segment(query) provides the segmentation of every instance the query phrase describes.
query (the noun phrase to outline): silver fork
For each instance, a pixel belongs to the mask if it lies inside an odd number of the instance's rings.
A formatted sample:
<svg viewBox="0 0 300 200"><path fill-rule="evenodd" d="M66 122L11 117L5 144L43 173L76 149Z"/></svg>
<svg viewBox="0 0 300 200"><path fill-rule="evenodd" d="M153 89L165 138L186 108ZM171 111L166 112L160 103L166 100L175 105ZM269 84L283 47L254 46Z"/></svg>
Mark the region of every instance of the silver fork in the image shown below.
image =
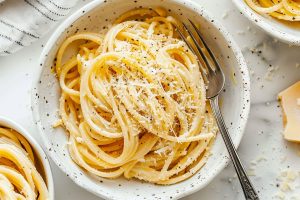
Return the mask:
<svg viewBox="0 0 300 200"><path fill-rule="evenodd" d="M218 127L226 146L240 181L246 200L259 200L257 193L254 188L249 179L240 160L231 138L220 111L218 100L218 96L223 89L225 82L225 78L224 74L217 61L214 55L204 40L200 32L194 23L190 19L189 21L194 29L195 35L193 32L186 24L182 23L187 33L192 39L194 46L189 42L177 26L177 30L180 36L186 43L196 56L200 55L206 66L206 70L201 69L202 74L204 75L207 88L207 98L210 102L213 113L217 123ZM204 48L211 58L211 60L203 50ZM197 39L202 42L202 48L197 40ZM198 52L199 54L195 53Z"/></svg>

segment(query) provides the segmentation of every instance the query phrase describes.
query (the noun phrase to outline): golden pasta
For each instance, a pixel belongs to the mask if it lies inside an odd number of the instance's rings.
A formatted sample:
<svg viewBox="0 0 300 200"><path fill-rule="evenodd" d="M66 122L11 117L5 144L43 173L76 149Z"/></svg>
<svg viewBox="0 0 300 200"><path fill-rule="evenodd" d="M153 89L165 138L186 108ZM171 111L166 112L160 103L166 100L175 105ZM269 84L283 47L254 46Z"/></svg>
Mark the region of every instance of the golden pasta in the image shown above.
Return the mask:
<svg viewBox="0 0 300 200"><path fill-rule="evenodd" d="M35 166L35 159L33 151L30 145L25 138L15 131L9 128L5 128L0 126L0 199L6 200L14 200L12 199L21 200L45 200L49 199L47 187L42 177L37 170Z"/></svg>
<svg viewBox="0 0 300 200"><path fill-rule="evenodd" d="M254 10L259 13L263 14L267 14L275 18L286 21L300 21L300 1L298 0L245 0L246 3Z"/></svg>
<svg viewBox="0 0 300 200"><path fill-rule="evenodd" d="M200 72L197 58L183 41L178 39L175 29L176 20L163 9L142 8L126 12L118 18L105 35L94 33L81 33L68 37L62 44L58 51L55 66L61 89L60 108L59 112L65 128L69 134L69 151L72 158L77 164L88 172L94 175L107 178L115 178L123 175L126 179L135 178L157 184L173 184L189 178L194 174L205 164L209 154L209 149L216 134L217 128L209 106L206 100L205 85ZM64 53L73 41L80 41L76 55L64 62Z"/></svg>

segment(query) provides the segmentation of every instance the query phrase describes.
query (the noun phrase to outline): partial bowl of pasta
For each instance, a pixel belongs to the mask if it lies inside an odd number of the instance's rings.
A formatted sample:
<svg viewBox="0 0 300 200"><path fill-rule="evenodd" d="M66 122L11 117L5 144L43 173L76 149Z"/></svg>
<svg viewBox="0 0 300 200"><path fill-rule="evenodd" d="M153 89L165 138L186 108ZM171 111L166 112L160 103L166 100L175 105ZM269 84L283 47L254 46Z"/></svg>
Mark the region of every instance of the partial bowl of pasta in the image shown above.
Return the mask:
<svg viewBox="0 0 300 200"><path fill-rule="evenodd" d="M268 0L232 0L233 2L243 15L245 15L249 20L272 36L279 40L287 43L291 45L300 45L300 0L278 0L274 1Z"/></svg>
<svg viewBox="0 0 300 200"><path fill-rule="evenodd" d="M0 116L0 192L0 199L9 199L54 200L54 188L52 174L49 162L46 155L42 149L26 130L11 120L4 117Z"/></svg>
<svg viewBox="0 0 300 200"><path fill-rule="evenodd" d="M105 199L151 199L155 198L168 199L177 199L199 190L209 183L225 166L229 161L226 149L221 139L206 96L204 78L201 73L203 66L203 60L199 60L186 43L180 39L176 29L181 27L181 20L193 19L198 25L205 39L211 47L222 66L226 76L226 85L221 95L222 111L236 147L241 140L249 112L250 98L250 85L247 67L240 51L229 34L195 2L175 0L166 1L156 0L151 1L141 0L123 1L119 0L101 1L96 0L88 4L68 18L53 34L44 48L40 60L40 73L34 83L32 95L33 114L49 154L54 161L76 184Z"/></svg>

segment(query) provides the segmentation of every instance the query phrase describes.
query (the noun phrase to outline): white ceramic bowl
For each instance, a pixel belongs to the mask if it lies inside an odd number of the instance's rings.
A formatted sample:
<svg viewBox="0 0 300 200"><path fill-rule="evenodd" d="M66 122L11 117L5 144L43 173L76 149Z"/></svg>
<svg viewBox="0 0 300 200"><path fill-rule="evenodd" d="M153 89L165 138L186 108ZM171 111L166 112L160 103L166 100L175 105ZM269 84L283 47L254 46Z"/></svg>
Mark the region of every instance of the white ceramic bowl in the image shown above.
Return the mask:
<svg viewBox="0 0 300 200"><path fill-rule="evenodd" d="M40 164L44 171L40 173L42 173L44 177L46 185L47 185L49 193L49 200L54 200L54 187L52 174L50 166L49 161L45 153L41 147L29 133L23 128L19 125L13 121L5 117L1 116L0 117L0 126L10 128L16 131L22 135L28 141L37 157L37 162Z"/></svg>
<svg viewBox="0 0 300 200"><path fill-rule="evenodd" d="M290 25L287 23L282 22L271 17L266 15L262 15L256 12L249 7L244 0L232 0L233 2L243 15L245 15L249 20L269 34L278 39L281 41L285 42L292 45L300 45L300 22L295 26Z"/></svg>
<svg viewBox="0 0 300 200"><path fill-rule="evenodd" d="M229 160L226 149L220 136L217 137L212 149L212 154L207 163L199 172L189 179L178 184L167 186L161 186L145 183L135 180L126 180L122 178L115 180L111 180L100 178L96 179L89 175L72 161L67 150L67 134L63 128L52 129L52 125L58 118L57 112L59 104L60 90L57 79L50 69L59 46L66 37L81 31L99 31L110 21L114 19L125 11L139 6L150 7L160 6L171 10L172 14L177 14L178 18L187 17L200 24L205 38L216 54L225 72L227 80L224 92L222 92L222 111L235 145L237 146L241 140L247 119L250 105L250 84L248 71L242 55L239 49L229 34L211 16L207 14L199 4L191 1L173 0L164 1L160 0L110 0L108 1L96 0L88 4L64 21L53 34L46 45L40 57L40 70L39 75L33 86L32 101L34 117L37 123L46 148L50 156L54 161L76 184L97 195L106 199L152 199L156 198L163 199L176 199L187 195L199 190L209 183L225 166Z"/></svg>

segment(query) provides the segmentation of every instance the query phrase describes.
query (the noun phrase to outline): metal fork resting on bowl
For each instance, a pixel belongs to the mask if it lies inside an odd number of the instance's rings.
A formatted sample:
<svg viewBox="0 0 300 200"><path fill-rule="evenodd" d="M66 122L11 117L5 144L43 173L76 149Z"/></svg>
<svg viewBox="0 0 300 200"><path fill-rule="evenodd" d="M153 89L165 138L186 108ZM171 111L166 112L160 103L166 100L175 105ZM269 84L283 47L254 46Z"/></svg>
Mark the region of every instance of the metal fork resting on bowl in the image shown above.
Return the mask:
<svg viewBox="0 0 300 200"><path fill-rule="evenodd" d="M222 90L224 86L225 82L225 78L224 74L217 61L214 55L206 43L201 35L199 30L193 22L189 20L194 30L190 29L185 23L182 23L186 33L190 38L189 42L184 33L177 27L176 28L180 36L186 43L196 56L201 57L204 62L206 66L206 69L201 68L201 71L204 77L205 83L207 87L207 98L210 102L213 113L217 123L218 127L226 146L240 181L246 200L260 200L246 173L237 153L227 129L220 110L218 100L218 96ZM201 41L202 45L199 45Z"/></svg>

